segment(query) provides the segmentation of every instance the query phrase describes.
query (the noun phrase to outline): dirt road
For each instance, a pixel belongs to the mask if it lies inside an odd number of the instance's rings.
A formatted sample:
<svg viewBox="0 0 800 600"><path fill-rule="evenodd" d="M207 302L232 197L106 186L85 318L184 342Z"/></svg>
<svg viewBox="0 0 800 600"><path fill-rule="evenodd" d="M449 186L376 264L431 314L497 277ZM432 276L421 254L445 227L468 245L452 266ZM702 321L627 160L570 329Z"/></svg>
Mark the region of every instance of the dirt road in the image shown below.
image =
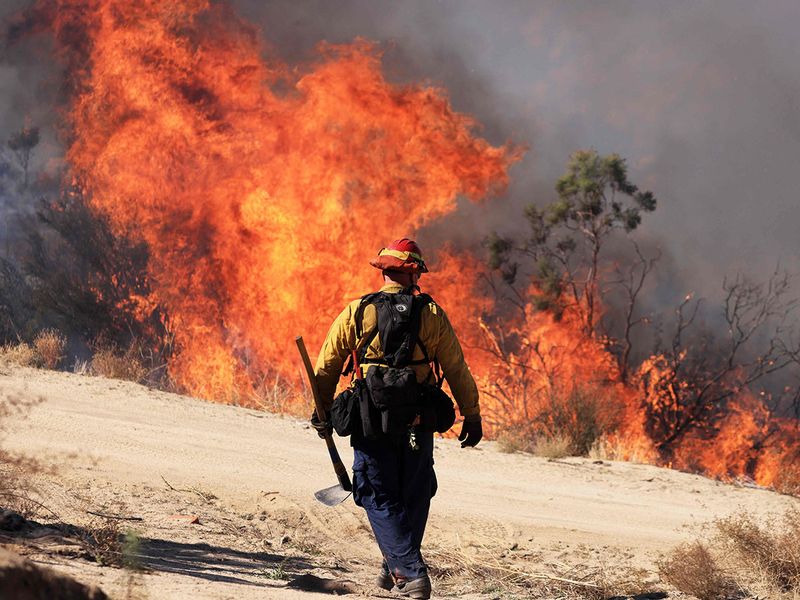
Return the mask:
<svg viewBox="0 0 800 600"><path fill-rule="evenodd" d="M287 585L310 589L323 580L352 580L358 594L381 596L369 585L379 560L364 514L350 501L332 509L314 503L313 491L336 483L322 443L304 422L237 407L219 405L152 390L131 383L62 373L4 367L0 374L0 391L44 398L7 436L3 446L58 464L57 484L42 484L55 511L68 522L86 522L88 510L142 517L134 524L143 539L146 571L133 582L123 571L76 560L39 558L118 595L132 587L148 598L274 598L313 597L313 592L295 590ZM574 458L552 461L519 454L502 454L493 442L462 450L455 441L439 439L435 456L439 485L426 538L430 561L443 560L454 547L465 556L517 556L517 564L536 572L566 567L582 568L617 560L650 569L657 554L690 537L693 526L739 510L760 514L781 510L797 501L768 491L722 484L701 477L643 465ZM190 525L172 515L199 515L200 524ZM346 464L353 458L346 440L338 441ZM468 597L487 598L476 588Z"/></svg>

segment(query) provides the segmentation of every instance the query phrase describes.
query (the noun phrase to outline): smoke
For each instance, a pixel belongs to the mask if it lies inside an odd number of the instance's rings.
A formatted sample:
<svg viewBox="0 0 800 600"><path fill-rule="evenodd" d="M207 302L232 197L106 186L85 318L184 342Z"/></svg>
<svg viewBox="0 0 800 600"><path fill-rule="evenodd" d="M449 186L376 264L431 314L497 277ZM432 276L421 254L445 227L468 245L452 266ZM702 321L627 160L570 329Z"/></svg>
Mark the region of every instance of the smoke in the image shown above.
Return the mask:
<svg viewBox="0 0 800 600"><path fill-rule="evenodd" d="M733 0L722 5L689 0L582 3L511 1L491 5L477 0L407 1L342 0L338 2L233 0L234 7L246 19L259 24L271 50L290 62L309 59L318 41L345 42L362 37L383 43L385 71L396 82L427 80L447 89L456 109L476 116L485 137L495 144L509 139L530 147L527 157L512 169L512 184L506 196L477 206L463 201L456 216L422 231L421 241L432 245L442 239L473 245L492 229L514 234L525 230L519 219L521 208L531 202L543 204L554 199L553 185L573 149L590 147L628 157L633 182L656 192L660 208L646 219L638 234L648 245L661 247L663 255L655 297L666 305L690 290L717 299L723 275L741 271L755 278L765 278L778 261L790 268L800 260L798 200L795 183L796 158L800 153L800 66L795 25L800 17L800 6L792 0L757 3ZM27 119L43 127L44 138L35 160L43 167L61 152L56 140L54 106L58 96L53 69L40 40L8 51L0 68L0 140L4 140ZM21 0L5 0L2 12L9 16L29 3Z"/></svg>
<svg viewBox="0 0 800 600"><path fill-rule="evenodd" d="M634 182L655 192L661 203L655 214L647 217L639 233L660 246L666 256L661 275L670 279L680 295L689 290L718 297L722 276L739 271L764 279L779 260L789 268L800 259L798 200L795 183L796 158L800 153L800 66L795 25L800 17L800 5L791 0L756 3L739 0L721 4L689 1L592 3L530 2L425 1L396 3L354 0L337 3L239 0L237 4L244 14L262 25L266 37L289 59L309 56L317 41L344 42L360 36L386 43L385 67L396 81L427 79L448 89L456 108L475 115L488 139L496 144L510 138L531 148L525 160L512 169L512 185L506 198L479 206L463 204L456 227L451 220L423 233L428 240L454 237L463 243L493 229L513 231L523 205L531 202L544 203L554 199L552 187L571 151L584 146L628 156Z"/></svg>

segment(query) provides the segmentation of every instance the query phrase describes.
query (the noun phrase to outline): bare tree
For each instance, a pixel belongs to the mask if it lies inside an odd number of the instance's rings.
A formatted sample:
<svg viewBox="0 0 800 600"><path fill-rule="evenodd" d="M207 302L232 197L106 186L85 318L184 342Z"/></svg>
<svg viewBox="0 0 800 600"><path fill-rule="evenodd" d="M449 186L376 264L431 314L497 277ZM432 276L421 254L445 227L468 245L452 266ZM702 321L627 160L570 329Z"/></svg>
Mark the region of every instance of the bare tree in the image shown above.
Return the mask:
<svg viewBox="0 0 800 600"><path fill-rule="evenodd" d="M634 347L633 332L639 325L648 324L652 319L648 316L640 313L638 304L645 282L661 256L660 251L654 256L648 258L642 252L637 242L631 241L637 260L627 265L616 264L614 270L616 277L609 283L622 289L624 304L620 308L622 325L619 339L614 339L607 335L607 344L618 358L620 380L624 383L628 383L631 370L631 357ZM611 327L603 321L602 330L606 332L610 331Z"/></svg>
<svg viewBox="0 0 800 600"><path fill-rule="evenodd" d="M648 433L664 457L668 458L689 431L698 430L711 435L727 412L728 403L746 388L791 365L795 359L786 339L788 318L798 303L789 297L790 286L789 275L777 269L764 284L753 283L740 276L724 282L723 318L728 329L724 340L693 330L701 303L688 294L676 309L676 320L669 343L643 366L641 380Z"/></svg>

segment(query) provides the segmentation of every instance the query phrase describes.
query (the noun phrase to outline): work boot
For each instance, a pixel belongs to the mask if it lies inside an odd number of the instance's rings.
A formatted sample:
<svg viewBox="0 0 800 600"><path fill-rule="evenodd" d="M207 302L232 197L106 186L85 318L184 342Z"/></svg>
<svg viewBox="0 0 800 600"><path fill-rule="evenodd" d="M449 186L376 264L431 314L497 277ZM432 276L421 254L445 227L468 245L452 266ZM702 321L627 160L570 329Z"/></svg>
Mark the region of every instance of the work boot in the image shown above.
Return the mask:
<svg viewBox="0 0 800 600"><path fill-rule="evenodd" d="M382 589L387 590L391 590L394 585L394 580L389 571L387 564L384 562L382 565L381 570L375 581L376 586Z"/></svg>
<svg viewBox="0 0 800 600"><path fill-rule="evenodd" d="M391 590L391 592L409 598L417 600L428 600L431 595L431 582L427 574L411 580L398 581L396 585Z"/></svg>

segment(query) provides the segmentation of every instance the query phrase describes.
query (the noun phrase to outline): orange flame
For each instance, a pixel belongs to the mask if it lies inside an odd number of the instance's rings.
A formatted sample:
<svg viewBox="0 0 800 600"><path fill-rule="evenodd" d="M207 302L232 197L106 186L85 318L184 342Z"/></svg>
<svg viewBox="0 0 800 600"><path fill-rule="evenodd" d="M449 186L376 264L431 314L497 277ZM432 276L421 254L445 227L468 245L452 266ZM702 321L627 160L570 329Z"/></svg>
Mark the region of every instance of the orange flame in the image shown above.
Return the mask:
<svg viewBox="0 0 800 600"><path fill-rule="evenodd" d="M256 33L221 8L208 3L111 0L76 7L74 2L58 2L57 27L78 22L91 33L89 64L70 115L75 136L67 157L98 209L109 215L117 232L144 238L151 252L150 271L154 299L166 307L177 335L177 354L169 370L180 385L199 396L225 398L249 383L243 364L295 374L291 341L298 332L308 332L311 347L321 342L324 326L345 302L375 286L366 262L388 239L403 235L453 211L458 194L476 200L504 189L508 167L520 154L510 146L495 148L473 135L474 121L452 110L443 92L433 87L391 85L381 75L379 50L362 40L347 46L322 45L316 62L297 71L263 60Z"/></svg>
<svg viewBox="0 0 800 600"><path fill-rule="evenodd" d="M508 169L522 154L512 145L494 147L476 135L473 119L453 111L443 90L428 86L389 84L381 74L379 48L363 39L344 46L322 45L314 62L294 67L266 58L258 33L222 4L193 0L166 3L159 0L40 0L36 9L47 15L72 79L68 160L95 209L108 216L116 232L147 242L151 297L128 300L148 310L157 304L166 308L176 339L170 373L184 390L203 397L231 402L269 373L297 381L292 337L304 332L311 349L319 345L330 321L346 302L375 288L379 279L366 262L387 240L408 235L453 212L459 194L476 201L504 191ZM448 311L479 385L488 427L539 424L541 434L584 427L587 414L614 432L601 440L613 457L655 462L659 457L646 431L644 404L670 406L673 380L656 356L644 364L633 384L623 384L614 359L602 341L586 335L580 318L568 310L559 321L520 298L515 312L502 311L486 283L489 274L476 258L444 249L423 282ZM787 457L797 435L787 422L772 419L758 398L739 397L713 443L689 435L674 455L676 465L726 477L752 473L761 483L774 484Z"/></svg>

